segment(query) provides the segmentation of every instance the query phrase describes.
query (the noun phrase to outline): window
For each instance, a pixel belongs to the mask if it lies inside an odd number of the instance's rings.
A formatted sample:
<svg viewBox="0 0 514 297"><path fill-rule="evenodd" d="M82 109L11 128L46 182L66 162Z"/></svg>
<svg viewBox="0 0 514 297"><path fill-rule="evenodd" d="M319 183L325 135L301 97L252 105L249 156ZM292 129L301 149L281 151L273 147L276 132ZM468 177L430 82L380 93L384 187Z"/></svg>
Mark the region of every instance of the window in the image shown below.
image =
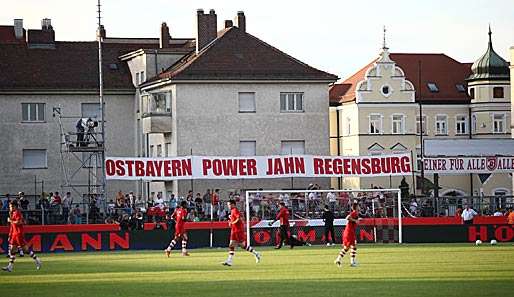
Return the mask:
<svg viewBox="0 0 514 297"><path fill-rule="evenodd" d="M146 82L145 81L145 72L143 71L141 71L140 76L140 83Z"/></svg>
<svg viewBox="0 0 514 297"><path fill-rule="evenodd" d="M45 104L43 103L22 103L22 121L27 122L41 122L45 120Z"/></svg>
<svg viewBox="0 0 514 297"><path fill-rule="evenodd" d="M239 105L239 112L255 112L256 110L255 97L255 93L253 92L240 92L238 93Z"/></svg>
<svg viewBox="0 0 514 297"><path fill-rule="evenodd" d="M472 117L472 132L476 133L477 131L477 118L475 114L473 114Z"/></svg>
<svg viewBox="0 0 514 297"><path fill-rule="evenodd" d="M156 157L162 157L162 145L160 144L158 145L157 146Z"/></svg>
<svg viewBox="0 0 514 297"><path fill-rule="evenodd" d="M402 115L392 115L392 134L401 134L405 133L404 120L404 116Z"/></svg>
<svg viewBox="0 0 514 297"><path fill-rule="evenodd" d="M165 143L165 157L170 157L171 155L171 143Z"/></svg>
<svg viewBox="0 0 514 297"><path fill-rule="evenodd" d="M494 87L493 90L493 98L504 98L504 88L502 87Z"/></svg>
<svg viewBox="0 0 514 297"><path fill-rule="evenodd" d="M456 88L458 91L459 92L464 93L466 90L463 84L456 84Z"/></svg>
<svg viewBox="0 0 514 297"><path fill-rule="evenodd" d="M303 141L282 141L281 144L281 155L298 154L304 154L305 152L305 141L301 140Z"/></svg>
<svg viewBox="0 0 514 297"><path fill-rule="evenodd" d="M467 132L467 117L464 115L457 115L456 118L456 134L460 135L468 133Z"/></svg>
<svg viewBox="0 0 514 297"><path fill-rule="evenodd" d="M381 134L382 132L382 115L380 114L370 114L369 117L369 134Z"/></svg>
<svg viewBox="0 0 514 297"><path fill-rule="evenodd" d="M159 93L155 94L152 94L153 111L152 109L151 112L162 113L169 112L167 109L167 94L165 93Z"/></svg>
<svg viewBox="0 0 514 297"><path fill-rule="evenodd" d="M427 123L426 121L427 119L425 115L424 114L421 118L421 122L420 120L420 116L417 116L416 119L416 134L419 135L420 135L420 126L422 126L423 134L423 135L427 135Z"/></svg>
<svg viewBox="0 0 514 297"><path fill-rule="evenodd" d="M81 106L81 112L82 118L90 118L99 120L101 117L100 103L82 103Z"/></svg>
<svg viewBox="0 0 514 297"><path fill-rule="evenodd" d="M303 93L281 93L280 96L280 108L281 112L298 112L303 111Z"/></svg>
<svg viewBox="0 0 514 297"><path fill-rule="evenodd" d="M38 169L47 168L47 153L45 149L23 149L23 168L26 169Z"/></svg>
<svg viewBox="0 0 514 297"><path fill-rule="evenodd" d="M427 83L427 88L428 86L429 91L435 93L435 92L439 92L439 90L436 84L434 83Z"/></svg>
<svg viewBox="0 0 514 297"><path fill-rule="evenodd" d="M240 141L240 156L255 156L256 154L256 141Z"/></svg>
<svg viewBox="0 0 514 297"><path fill-rule="evenodd" d="M351 119L352 118L348 117L346 119L346 128L345 132L347 136L351 134Z"/></svg>
<svg viewBox="0 0 514 297"><path fill-rule="evenodd" d="M167 92L165 93L155 93L142 95L143 114L156 113L171 113L171 93Z"/></svg>
<svg viewBox="0 0 514 297"><path fill-rule="evenodd" d="M389 96L391 91L391 87L387 85L383 85L385 86L382 86L381 91L382 95L386 97L388 97Z"/></svg>
<svg viewBox="0 0 514 297"><path fill-rule="evenodd" d="M493 114L493 133L505 133L505 114Z"/></svg>
<svg viewBox="0 0 514 297"><path fill-rule="evenodd" d="M469 95L471 99L475 99L475 88L470 88L469 91Z"/></svg>
<svg viewBox="0 0 514 297"><path fill-rule="evenodd" d="M148 157L153 157L154 155L154 145L150 145L148 155Z"/></svg>
<svg viewBox="0 0 514 297"><path fill-rule="evenodd" d="M447 127L447 116L445 115L437 115L435 125L436 135L446 135L448 134Z"/></svg>
<svg viewBox="0 0 514 297"><path fill-rule="evenodd" d="M136 85L139 85L140 83L140 74L138 71L136 74L136 80L135 78Z"/></svg>

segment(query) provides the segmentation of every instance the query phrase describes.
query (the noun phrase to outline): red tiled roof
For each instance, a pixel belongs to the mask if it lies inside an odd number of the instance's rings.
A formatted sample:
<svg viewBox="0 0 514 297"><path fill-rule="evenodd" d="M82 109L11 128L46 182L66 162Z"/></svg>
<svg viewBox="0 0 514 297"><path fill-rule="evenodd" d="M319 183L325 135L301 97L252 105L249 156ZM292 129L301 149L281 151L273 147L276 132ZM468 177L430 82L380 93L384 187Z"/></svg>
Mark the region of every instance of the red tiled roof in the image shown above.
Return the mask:
<svg viewBox="0 0 514 297"><path fill-rule="evenodd" d="M57 89L64 90L98 90L98 42L62 42L56 41L54 49L30 48L25 44L0 44L0 90L53 90ZM155 48L159 45L145 44L103 43L103 62L104 86L105 90L114 89L134 89L130 73L127 64L120 61L118 57L123 54L142 48ZM111 69L110 64L117 64L117 70Z"/></svg>
<svg viewBox="0 0 514 297"><path fill-rule="evenodd" d="M421 101L427 103L469 103L470 99L466 92L460 92L455 85L460 84L466 87L466 79L471 73L471 63L461 63L451 58L444 54L421 54L399 53L391 53L390 57L404 72L406 77L414 86L416 92L421 91ZM373 64L375 60L341 83L350 85L346 92L336 92L337 89L331 90L331 104L355 101L355 88L358 82L364 79L365 73ZM427 83L435 83L440 91L432 92L427 88ZM419 86L419 61L421 61L421 89ZM416 99L420 96L417 92Z"/></svg>
<svg viewBox="0 0 514 297"><path fill-rule="evenodd" d="M235 27L231 27L218 32L218 36L213 42L198 53L191 53L159 75L156 79L165 78L180 80L197 80L201 79L216 80L267 80L274 79L335 81L337 76L316 69L284 53L261 40Z"/></svg>

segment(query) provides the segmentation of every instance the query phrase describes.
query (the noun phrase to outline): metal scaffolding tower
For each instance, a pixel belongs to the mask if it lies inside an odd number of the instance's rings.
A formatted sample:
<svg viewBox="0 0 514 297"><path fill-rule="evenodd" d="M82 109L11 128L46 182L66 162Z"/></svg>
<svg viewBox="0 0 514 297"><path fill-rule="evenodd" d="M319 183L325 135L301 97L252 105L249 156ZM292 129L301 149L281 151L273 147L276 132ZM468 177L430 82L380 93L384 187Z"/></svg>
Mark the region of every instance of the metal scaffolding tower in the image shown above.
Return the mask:
<svg viewBox="0 0 514 297"><path fill-rule="evenodd" d="M97 198L101 201L104 201L105 189L104 161L105 156L104 135L99 122L95 117L82 118L81 116L65 116L60 107L53 107L53 115L59 125L61 141L60 152L63 182L61 186L64 190L72 192L76 195L83 198L83 203L89 204L93 197Z"/></svg>
<svg viewBox="0 0 514 297"><path fill-rule="evenodd" d="M106 190L105 161L105 105L103 93L102 48L102 43L105 36L105 31L101 21L101 7L100 0L98 0L97 6L98 20L97 36L98 48L99 90L99 109L97 115L90 115L70 116L64 115L60 107L53 107L53 116L57 121L59 126L61 139L60 151L63 180L61 187L83 198L83 203L90 205L93 197L97 199L97 205L101 207L105 211L106 201L105 196ZM85 210L89 216L90 207Z"/></svg>

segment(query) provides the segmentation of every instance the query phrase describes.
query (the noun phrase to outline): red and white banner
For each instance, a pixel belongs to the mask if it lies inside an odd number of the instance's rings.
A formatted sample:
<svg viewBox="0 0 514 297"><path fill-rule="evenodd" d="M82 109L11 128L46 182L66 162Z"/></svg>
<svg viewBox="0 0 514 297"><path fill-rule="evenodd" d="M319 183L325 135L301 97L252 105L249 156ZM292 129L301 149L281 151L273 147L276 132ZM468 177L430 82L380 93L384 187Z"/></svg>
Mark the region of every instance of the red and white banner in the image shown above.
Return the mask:
<svg viewBox="0 0 514 297"><path fill-rule="evenodd" d="M355 157L298 155L280 156L225 157L199 156L193 156L166 158L127 158L107 157L105 165L106 178L112 180L168 180L191 179L239 179L262 178L305 177L330 177L353 176L385 176L406 175L412 173L412 166L409 154Z"/></svg>
<svg viewBox="0 0 514 297"><path fill-rule="evenodd" d="M507 173L514 172L514 157L498 157L494 156L492 157L448 157L434 158L432 157L424 159L424 169L425 173L454 174L479 173Z"/></svg>

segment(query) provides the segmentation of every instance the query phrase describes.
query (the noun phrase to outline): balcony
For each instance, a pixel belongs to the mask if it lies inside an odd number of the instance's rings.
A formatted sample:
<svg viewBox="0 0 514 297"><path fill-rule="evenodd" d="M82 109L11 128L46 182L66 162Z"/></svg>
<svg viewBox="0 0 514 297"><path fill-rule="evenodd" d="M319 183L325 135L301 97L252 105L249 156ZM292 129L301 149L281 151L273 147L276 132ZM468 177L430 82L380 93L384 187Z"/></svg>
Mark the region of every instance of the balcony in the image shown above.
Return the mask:
<svg viewBox="0 0 514 297"><path fill-rule="evenodd" d="M172 133L172 120L171 113L158 113L154 112L152 113L147 113L143 114L142 119L142 125L143 133L147 134L148 133Z"/></svg>

